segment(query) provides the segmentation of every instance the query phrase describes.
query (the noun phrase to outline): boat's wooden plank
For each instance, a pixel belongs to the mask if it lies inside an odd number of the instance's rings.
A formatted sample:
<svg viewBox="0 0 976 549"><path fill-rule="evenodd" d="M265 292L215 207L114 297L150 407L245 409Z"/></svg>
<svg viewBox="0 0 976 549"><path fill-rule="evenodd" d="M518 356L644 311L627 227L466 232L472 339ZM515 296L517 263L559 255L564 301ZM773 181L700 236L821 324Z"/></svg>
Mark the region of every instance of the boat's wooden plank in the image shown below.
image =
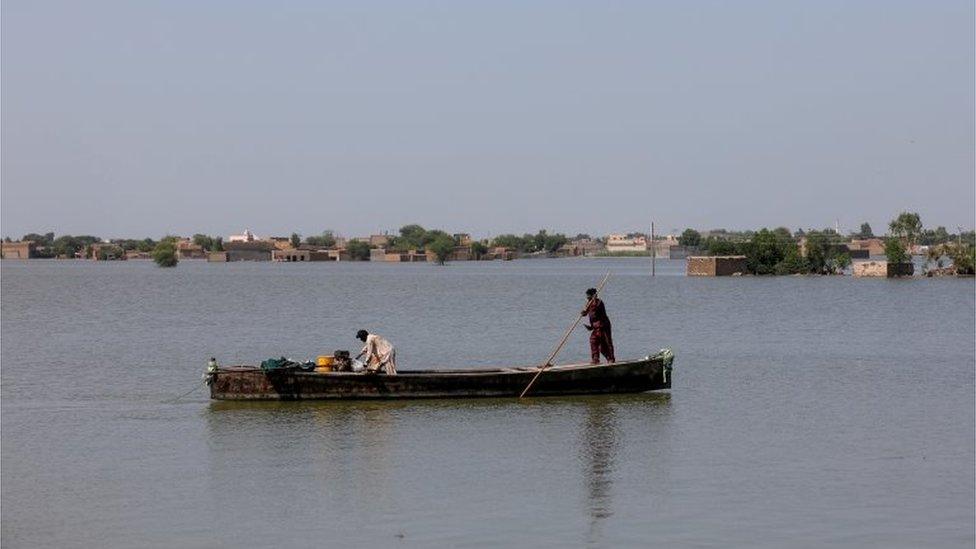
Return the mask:
<svg viewBox="0 0 976 549"><path fill-rule="evenodd" d="M453 398L517 396L529 379L537 372L537 368L509 368L485 370L426 370L402 371L396 376L345 372L321 373L288 370L266 372L254 367L229 367L218 370L211 387L211 397L218 399L363 399L386 398ZM566 365L550 369L532 390L537 395L554 395L633 392L670 388L670 375L664 376L664 364L657 356L648 359L621 362L614 365Z"/></svg>

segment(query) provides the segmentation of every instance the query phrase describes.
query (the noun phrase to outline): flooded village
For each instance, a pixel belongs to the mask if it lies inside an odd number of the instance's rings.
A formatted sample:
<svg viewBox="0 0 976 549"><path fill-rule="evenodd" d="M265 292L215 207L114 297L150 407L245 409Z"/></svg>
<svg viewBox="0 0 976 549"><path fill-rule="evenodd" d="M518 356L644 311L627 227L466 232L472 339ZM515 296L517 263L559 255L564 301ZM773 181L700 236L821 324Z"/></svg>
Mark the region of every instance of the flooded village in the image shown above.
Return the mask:
<svg viewBox="0 0 976 549"><path fill-rule="evenodd" d="M155 2L2 0L0 88L0 549L335 548L795 549L976 549L976 1L902 2L314 2Z"/></svg>
<svg viewBox="0 0 976 549"><path fill-rule="evenodd" d="M655 235L638 232L618 232L595 237L581 233L573 237L540 229L536 234L507 234L486 238L474 238L470 234L428 230L419 225L406 225L397 232L355 237L342 237L329 230L319 235L260 236L248 229L226 237L197 234L190 236L165 236L158 242L151 239L102 239L94 237L30 233L15 241L6 236L2 242L3 259L84 259L98 261L155 260L162 266L172 266L185 259L220 263L244 261L295 262L325 262L366 261L391 263L485 261L543 258L593 257L647 257L666 260L685 260L688 276L834 274L870 277L973 275L974 231L951 234L942 226L925 230L917 213L904 212L890 222L887 236L875 236L869 224L863 223L858 231L843 234L837 229L791 231L784 227L756 231L698 230L689 228L678 234ZM922 263L920 273L915 266L914 257Z"/></svg>

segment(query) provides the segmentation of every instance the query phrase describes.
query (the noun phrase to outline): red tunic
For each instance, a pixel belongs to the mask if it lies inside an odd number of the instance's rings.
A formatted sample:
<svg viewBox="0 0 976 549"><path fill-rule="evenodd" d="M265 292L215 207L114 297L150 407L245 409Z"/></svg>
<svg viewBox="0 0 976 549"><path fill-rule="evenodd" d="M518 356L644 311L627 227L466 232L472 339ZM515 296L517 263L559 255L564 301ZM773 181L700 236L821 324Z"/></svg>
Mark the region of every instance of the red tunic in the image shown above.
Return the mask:
<svg viewBox="0 0 976 549"><path fill-rule="evenodd" d="M601 352L606 358L608 363L613 363L615 360L612 338L612 327L603 302L598 298L593 298L582 313L587 315L592 329L590 333L591 362L595 364L599 363Z"/></svg>
<svg viewBox="0 0 976 549"><path fill-rule="evenodd" d="M589 301L587 308L584 311L588 316L590 324L593 328L610 327L610 320L606 312L605 306L601 299L595 298Z"/></svg>

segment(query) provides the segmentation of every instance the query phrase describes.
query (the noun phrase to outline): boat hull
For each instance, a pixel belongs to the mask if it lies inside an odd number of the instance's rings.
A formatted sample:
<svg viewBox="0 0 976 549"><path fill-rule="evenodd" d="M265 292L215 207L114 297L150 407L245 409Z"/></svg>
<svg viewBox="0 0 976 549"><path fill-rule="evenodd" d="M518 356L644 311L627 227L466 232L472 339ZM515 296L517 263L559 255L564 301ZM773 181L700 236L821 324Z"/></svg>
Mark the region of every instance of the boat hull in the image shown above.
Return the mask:
<svg viewBox="0 0 976 549"><path fill-rule="evenodd" d="M287 370L266 372L256 367L242 366L218 369L212 376L210 385L211 398L221 400L305 400L374 399L466 398L518 397L538 371L536 367L471 370L444 370L402 371L396 375L335 372L322 373ZM650 357L608 365L570 365L550 367L538 377L528 396L580 395L585 394L630 393L670 389L672 354L667 350Z"/></svg>

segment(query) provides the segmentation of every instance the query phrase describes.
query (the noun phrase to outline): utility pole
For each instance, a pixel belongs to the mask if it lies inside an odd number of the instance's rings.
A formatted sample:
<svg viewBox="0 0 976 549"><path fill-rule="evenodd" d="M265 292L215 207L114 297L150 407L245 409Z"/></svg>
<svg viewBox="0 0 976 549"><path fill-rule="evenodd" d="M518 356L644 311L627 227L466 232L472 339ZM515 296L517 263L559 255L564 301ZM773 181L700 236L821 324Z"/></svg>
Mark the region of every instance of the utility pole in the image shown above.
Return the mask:
<svg viewBox="0 0 976 549"><path fill-rule="evenodd" d="M654 277L656 269L656 248L654 240L654 223L652 220L650 231L650 237L651 241L650 243L651 247L652 267L652 277Z"/></svg>

